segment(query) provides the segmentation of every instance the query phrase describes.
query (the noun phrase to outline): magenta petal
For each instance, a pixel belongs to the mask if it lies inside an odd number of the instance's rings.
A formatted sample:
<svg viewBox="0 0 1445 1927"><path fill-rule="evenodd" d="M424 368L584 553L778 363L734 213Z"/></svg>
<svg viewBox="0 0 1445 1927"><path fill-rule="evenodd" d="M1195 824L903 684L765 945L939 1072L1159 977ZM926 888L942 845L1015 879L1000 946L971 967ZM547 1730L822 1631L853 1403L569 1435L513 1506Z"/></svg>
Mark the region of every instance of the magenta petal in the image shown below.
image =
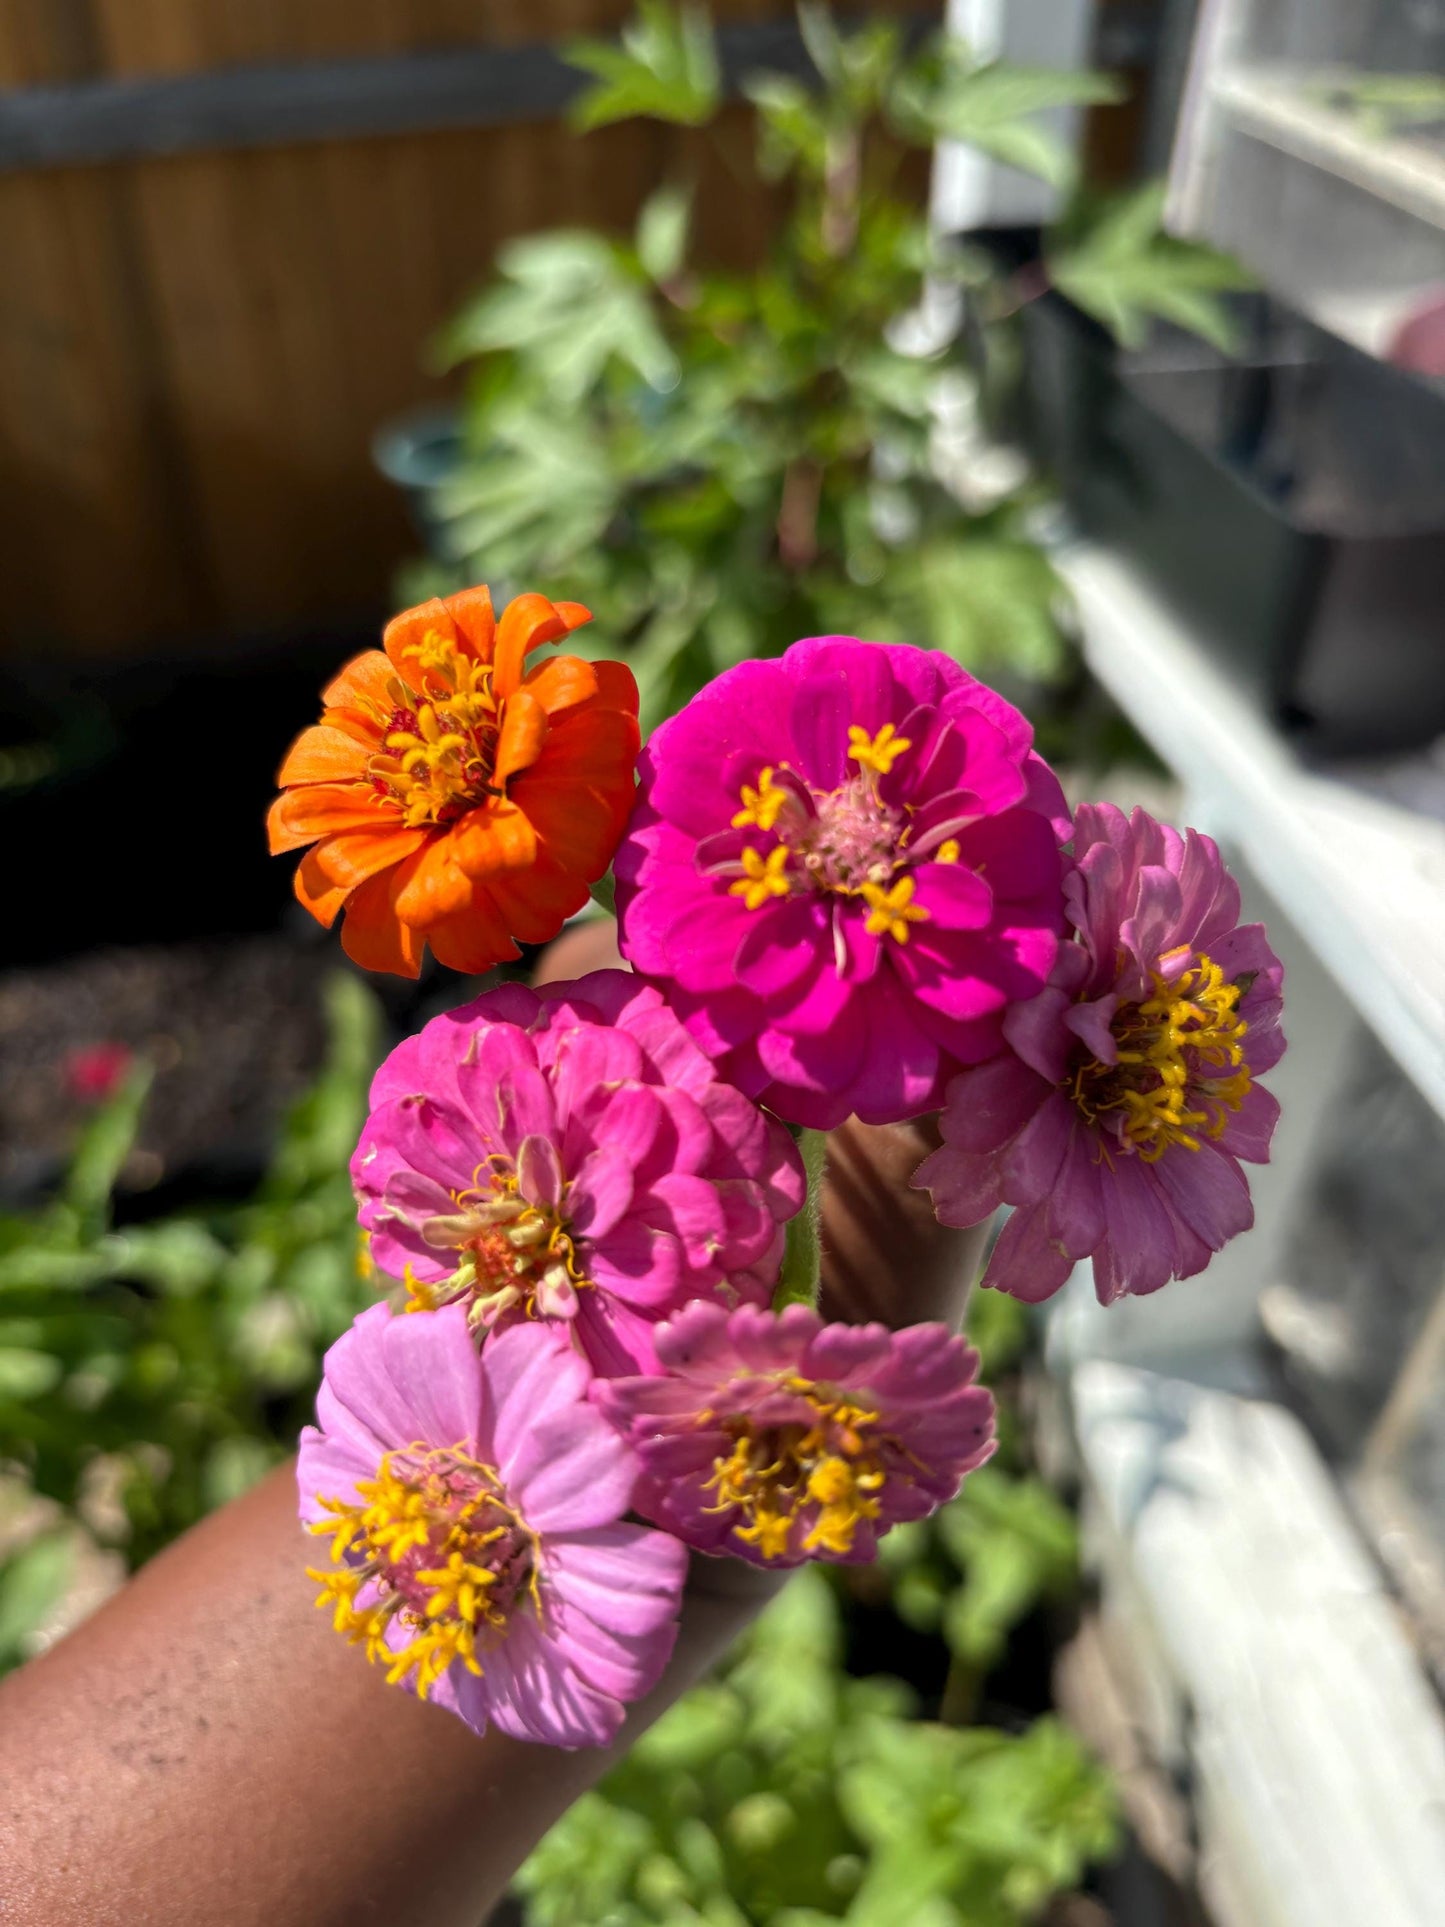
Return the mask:
<svg viewBox="0 0 1445 1927"><path fill-rule="evenodd" d="M482 1371L476 1348L468 1328L465 1306L455 1305L433 1312L421 1312L394 1317L380 1329L386 1369L412 1416L413 1436L436 1446L451 1446L474 1441L482 1405ZM394 1438L392 1444L406 1444L406 1438Z"/></svg>
<svg viewBox="0 0 1445 1927"><path fill-rule="evenodd" d="M1096 1293L1106 1305L1121 1295L1148 1293L1161 1287L1171 1278L1174 1244L1168 1212L1154 1177L1159 1165L1147 1168L1139 1158L1119 1157L1101 1187L1106 1223L1106 1244L1094 1254Z"/></svg>
<svg viewBox="0 0 1445 1927"><path fill-rule="evenodd" d="M946 1146L961 1153L995 1151L1012 1139L1050 1094L1051 1085L1011 1054L1004 1053L988 1062L962 1072L950 1085L940 1125Z"/></svg>
<svg viewBox="0 0 1445 1927"><path fill-rule="evenodd" d="M1084 1129L1076 1108L1058 1091L1051 1092L1021 1131L1000 1154L998 1159L1005 1199L1017 1205L1031 1205L1049 1196L1076 1133Z"/></svg>
<svg viewBox="0 0 1445 1927"><path fill-rule="evenodd" d="M1003 1020L1004 1035L1013 1051L1037 1074L1052 1083L1060 1083L1065 1076L1071 1044L1071 1035L1067 1020L1072 1007L1064 990L1049 986L1027 1001L1015 1003L1007 1010Z"/></svg>
<svg viewBox="0 0 1445 1927"><path fill-rule="evenodd" d="M1258 1163L1269 1162L1272 1136L1280 1114L1280 1105L1274 1094L1258 1083L1252 1083L1238 1111L1231 1115L1220 1141L1220 1148L1231 1156Z"/></svg>
<svg viewBox="0 0 1445 1927"><path fill-rule="evenodd" d="M547 1323L523 1321L491 1336L482 1352L482 1370L486 1397L480 1448L508 1479L517 1464L531 1461L533 1423L557 1410L564 1411L586 1396L591 1375L586 1362L573 1350L566 1336Z"/></svg>
<svg viewBox="0 0 1445 1927"><path fill-rule="evenodd" d="M821 897L809 896L774 901L753 914L752 922L737 951L734 965L738 982L757 995L767 997L785 993L816 965L828 921Z"/></svg>
<svg viewBox="0 0 1445 1927"><path fill-rule="evenodd" d="M1254 1214L1247 1181L1235 1160L1206 1140L1193 1152L1182 1146L1169 1151L1153 1165L1153 1173L1171 1206L1185 1225L1215 1250L1253 1224Z"/></svg>
<svg viewBox="0 0 1445 1927"><path fill-rule="evenodd" d="M533 1530L548 1533L612 1524L622 1516L630 1502L636 1469L631 1453L598 1410L580 1403L535 1417L526 1441L514 1455L508 1474L508 1492Z"/></svg>
<svg viewBox="0 0 1445 1927"><path fill-rule="evenodd" d="M987 925L993 912L993 893L984 879L961 863L924 863L912 873L915 880L915 903L926 910L930 919L944 930L975 930Z"/></svg>
<svg viewBox="0 0 1445 1927"><path fill-rule="evenodd" d="M516 1151L516 1167L519 1193L527 1203L541 1207L554 1207L560 1202L563 1188L563 1177L560 1158L552 1137L530 1134L523 1138Z"/></svg>
<svg viewBox="0 0 1445 1927"><path fill-rule="evenodd" d="M620 1222L634 1201L633 1166L625 1152L614 1144L603 1144L583 1161L569 1189L568 1210L570 1225L576 1235L593 1239L602 1237Z"/></svg>
<svg viewBox="0 0 1445 1927"><path fill-rule="evenodd" d="M847 770L848 729L852 719L847 686L835 672L821 671L806 677L793 691L790 714L791 729L803 775L815 787L828 791L840 785Z"/></svg>
<svg viewBox="0 0 1445 1927"><path fill-rule="evenodd" d="M1042 1302L1063 1286L1072 1272L1077 1257L1049 1230L1047 1202L1013 1212L1000 1234L983 1277L983 1285L1002 1290L1026 1303Z"/></svg>

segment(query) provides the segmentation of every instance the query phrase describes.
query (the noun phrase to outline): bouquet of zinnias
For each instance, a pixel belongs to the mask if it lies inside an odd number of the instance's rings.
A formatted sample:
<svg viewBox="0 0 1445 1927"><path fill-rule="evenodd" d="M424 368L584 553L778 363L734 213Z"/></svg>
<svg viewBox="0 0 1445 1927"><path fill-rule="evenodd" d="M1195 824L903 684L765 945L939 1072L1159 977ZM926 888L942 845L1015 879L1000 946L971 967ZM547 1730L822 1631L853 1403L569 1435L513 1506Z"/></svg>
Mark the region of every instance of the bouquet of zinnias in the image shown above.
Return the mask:
<svg viewBox="0 0 1445 1927"><path fill-rule="evenodd" d="M334 1345L298 1465L302 1518L331 1550L319 1579L338 1628L399 1682L482 1728L567 1747L607 1743L670 1655L689 1549L770 1566L871 1559L880 1533L941 1506L993 1449L993 1411L972 1351L942 1325L826 1324L815 1309L822 1133L851 1117L886 1125L941 1110L942 1145L916 1173L946 1225L970 1226L1011 1205L983 1281L1029 1301L1048 1297L1086 1257L1104 1302L1194 1274L1252 1218L1243 1161L1265 1161L1278 1106L1258 1080L1280 1057L1281 968L1208 838L1099 805L1070 812L1020 713L945 657L920 649L818 637L724 673L639 750L635 683L624 665L532 653L589 619L582 607L524 594L499 617L483 588L404 613L325 690L323 718L288 753L269 822L273 850L303 848L296 893L361 965L416 976L426 944L444 964L478 974L552 937L612 869L622 951L633 967L534 990L507 983L432 1021L381 1066L352 1170L372 1260L395 1288Z"/></svg>

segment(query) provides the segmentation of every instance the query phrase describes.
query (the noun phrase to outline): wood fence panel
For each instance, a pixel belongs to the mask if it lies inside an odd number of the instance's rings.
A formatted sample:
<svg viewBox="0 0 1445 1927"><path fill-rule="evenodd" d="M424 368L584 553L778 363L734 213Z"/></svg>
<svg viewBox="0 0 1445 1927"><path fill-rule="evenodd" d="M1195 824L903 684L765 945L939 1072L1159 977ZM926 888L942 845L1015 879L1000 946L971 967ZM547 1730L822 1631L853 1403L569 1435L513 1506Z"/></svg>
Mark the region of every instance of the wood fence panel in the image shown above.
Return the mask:
<svg viewBox="0 0 1445 1927"><path fill-rule="evenodd" d="M776 217L775 194L742 189L701 136L642 122L575 138L554 124L525 124L219 151L0 175L0 246L7 268L0 328L0 649L126 651L160 640L288 626L379 607L395 564L414 546L397 499L370 467L369 440L388 415L445 392L423 366L425 344L510 236L569 222L624 229L653 185L684 169L697 174L699 230L710 253L736 263L755 257ZM0 84L26 87L405 53L451 45L558 43L579 32L606 32L631 11L622 0L0 0ZM785 18L788 0L726 0L720 20ZM728 108L721 135L746 151L748 114Z"/></svg>

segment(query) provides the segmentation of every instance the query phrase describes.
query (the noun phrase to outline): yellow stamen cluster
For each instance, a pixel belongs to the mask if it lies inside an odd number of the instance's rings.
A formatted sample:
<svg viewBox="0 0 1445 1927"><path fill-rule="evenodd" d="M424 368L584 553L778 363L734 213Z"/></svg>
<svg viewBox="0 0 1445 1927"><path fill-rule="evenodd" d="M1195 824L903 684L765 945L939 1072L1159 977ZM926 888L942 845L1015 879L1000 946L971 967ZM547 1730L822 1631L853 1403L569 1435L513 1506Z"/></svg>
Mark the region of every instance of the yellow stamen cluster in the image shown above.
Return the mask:
<svg viewBox="0 0 1445 1927"><path fill-rule="evenodd" d="M813 791L811 809L790 784L778 782L775 766L762 768L755 785L744 783L730 827L776 833L779 842L765 853L747 845L739 852L728 888L752 912L774 899L815 890L861 898L867 910L866 932L906 944L910 925L929 920L928 909L912 901L916 885L911 874L898 875L905 840L904 811L882 801L877 783L913 745L888 723L872 735L860 725L850 725L848 756L859 768L840 788L826 795ZM956 838L942 844L933 861L956 862L960 854Z"/></svg>
<svg viewBox="0 0 1445 1927"><path fill-rule="evenodd" d="M517 1174L501 1159L476 1167L471 1188L453 1194L457 1216L428 1220L421 1228L426 1242L457 1251L460 1261L451 1276L435 1283L419 1280L410 1264L405 1269L406 1311L431 1310L463 1298L471 1299L469 1318L474 1328L491 1326L506 1312L519 1307L530 1316L570 1317L575 1309L576 1293L592 1284L583 1269L565 1219L557 1210L530 1204L520 1196Z"/></svg>
<svg viewBox="0 0 1445 1927"><path fill-rule="evenodd" d="M787 872L787 865L791 852L785 844L779 844L764 857L749 846L741 852L743 875L729 886L729 894L742 896L747 909L755 910L772 897L787 896L791 888Z"/></svg>
<svg viewBox="0 0 1445 1927"><path fill-rule="evenodd" d="M1105 1066L1095 1058L1075 1069L1069 1080L1070 1096L1089 1119L1109 1111L1123 1111L1122 1134L1146 1161L1154 1162L1175 1144L1197 1151L1202 1135L1217 1139L1244 1101L1252 1082L1241 1044L1248 1026L1237 1014L1242 991L1211 958L1203 955L1172 984L1155 974L1151 998L1120 1009L1111 1027L1118 1046L1116 1066Z"/></svg>
<svg viewBox="0 0 1445 1927"><path fill-rule="evenodd" d="M807 1400L812 1409L811 1421L756 1430L746 1419L728 1424L735 1441L730 1455L717 1458L705 1488L715 1494L714 1512L735 1511L742 1515L731 1529L740 1541L756 1546L764 1558L776 1558L789 1552L794 1527L807 1512L813 1519L801 1542L801 1550L848 1554L860 1523L879 1516L878 1494L886 1483L879 1452L883 1442L876 1430L879 1414L854 1403L834 1389L803 1378L788 1377L781 1387Z"/></svg>
<svg viewBox="0 0 1445 1927"><path fill-rule="evenodd" d="M744 784L741 789L741 808L731 817L731 828L756 827L765 831L772 830L780 813L789 799L789 789L774 782L775 770L770 766L761 770L757 788Z"/></svg>
<svg viewBox="0 0 1445 1927"><path fill-rule="evenodd" d="M384 1664L388 1683L399 1683L414 1675L414 1689L423 1699L454 1662L479 1675L486 1646L504 1636L512 1613L526 1600L539 1615L537 1540L505 1500L496 1470L471 1459L461 1447L440 1450L414 1444L383 1456L375 1478L357 1482L355 1502L316 1495L329 1517L312 1523L311 1532L329 1537L334 1570L307 1569L323 1589L316 1604L333 1608L333 1624L374 1663ZM398 1647L386 1635L395 1621L411 1635ZM369 1589L367 1604L358 1604L360 1593Z"/></svg>
<svg viewBox="0 0 1445 1927"><path fill-rule="evenodd" d="M453 818L488 794L498 734L498 706L491 691L492 669L433 629L404 653L417 660L426 693L421 697L395 677L387 690L395 705L393 724L384 738L384 749L372 758L368 770L374 783L402 803L405 825L418 828Z"/></svg>
<svg viewBox="0 0 1445 1927"><path fill-rule="evenodd" d="M886 890L876 884L865 882L860 891L869 910L865 928L869 935L888 935L900 944L907 944L909 924L927 920L929 914L925 908L912 902L915 885L913 875L905 874Z"/></svg>
<svg viewBox="0 0 1445 1927"><path fill-rule="evenodd" d="M889 774L898 756L913 746L911 740L896 735L893 724L886 724L872 737L860 725L851 725L849 731L849 757L862 767L884 776Z"/></svg>

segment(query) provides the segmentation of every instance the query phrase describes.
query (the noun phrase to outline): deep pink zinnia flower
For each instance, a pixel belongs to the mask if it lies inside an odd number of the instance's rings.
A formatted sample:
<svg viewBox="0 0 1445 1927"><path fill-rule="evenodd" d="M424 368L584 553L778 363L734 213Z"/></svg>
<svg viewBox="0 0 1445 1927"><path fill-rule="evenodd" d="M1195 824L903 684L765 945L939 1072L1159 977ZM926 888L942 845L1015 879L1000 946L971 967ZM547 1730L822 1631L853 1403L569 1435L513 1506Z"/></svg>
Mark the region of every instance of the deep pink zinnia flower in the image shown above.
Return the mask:
<svg viewBox="0 0 1445 1927"><path fill-rule="evenodd" d="M729 1303L767 1299L778 1274L786 1220L798 1210L805 1191L801 1163L785 1128L724 1082L654 989L615 969L538 990L506 985L434 1020L390 1055L372 1086L372 1111L351 1166L374 1261L383 1272L408 1278L414 1303L433 1305L465 1296L476 1330L523 1315L569 1322L596 1370L648 1370L651 1326L694 1297L723 1292Z"/></svg>
<svg viewBox="0 0 1445 1927"><path fill-rule="evenodd" d="M963 1073L950 1086L942 1119L944 1146L923 1163L913 1182L930 1190L942 1222L962 1226L982 1222L1001 1202L1017 1206L998 1240L983 1281L1028 1301L1042 1300L1062 1286L1076 1262L1092 1254L1097 1294L1103 1303L1198 1273L1216 1250L1254 1221L1249 1187L1239 1161L1266 1162L1279 1106L1257 1079L1281 1057L1281 967L1260 925L1239 925L1240 894L1211 839L1191 830L1181 836L1138 809L1130 819L1110 805L1077 810L1073 870L1064 884L1068 915L1078 940L1061 948L1050 988L1006 1017L1007 1052Z"/></svg>
<svg viewBox="0 0 1445 1927"><path fill-rule="evenodd" d="M638 970L664 984L671 1002L729 1079L792 1122L829 1129L851 1113L881 1124L936 1108L949 1071L997 1050L1004 1006L1037 993L1047 979L1061 928L1059 840L1068 834L1063 799L1022 715L943 654L826 636L796 643L779 660L747 662L723 674L655 732L642 760L640 802L615 862L622 949Z"/></svg>
<svg viewBox="0 0 1445 1927"><path fill-rule="evenodd" d="M491 1724L515 1738L572 1748L611 1741L629 1704L655 1684L671 1651L687 1555L674 1538L625 1521L636 1470L632 1454L587 1399L588 1366L549 1326L521 1324L496 1337L479 1358L462 1306L406 1317L375 1305L329 1350L317 1407L319 1426L303 1432L298 1467L301 1516L311 1531L331 1539L332 1571L313 1570L339 1629L387 1669L387 1677L452 1710L480 1734Z"/></svg>
<svg viewBox="0 0 1445 1927"><path fill-rule="evenodd" d="M893 1332L881 1325L824 1324L816 1312L798 1303L776 1315L749 1305L729 1314L717 1303L696 1303L658 1329L655 1338L662 1374L595 1382L592 1395L629 1440L643 1466L634 1501L638 1511L705 1552L735 1554L761 1566L791 1566L813 1559L859 1564L872 1558L879 1535L901 1521L923 1518L956 1493L963 1477L990 1457L994 1444L992 1395L974 1382L979 1356L939 1323Z"/></svg>

